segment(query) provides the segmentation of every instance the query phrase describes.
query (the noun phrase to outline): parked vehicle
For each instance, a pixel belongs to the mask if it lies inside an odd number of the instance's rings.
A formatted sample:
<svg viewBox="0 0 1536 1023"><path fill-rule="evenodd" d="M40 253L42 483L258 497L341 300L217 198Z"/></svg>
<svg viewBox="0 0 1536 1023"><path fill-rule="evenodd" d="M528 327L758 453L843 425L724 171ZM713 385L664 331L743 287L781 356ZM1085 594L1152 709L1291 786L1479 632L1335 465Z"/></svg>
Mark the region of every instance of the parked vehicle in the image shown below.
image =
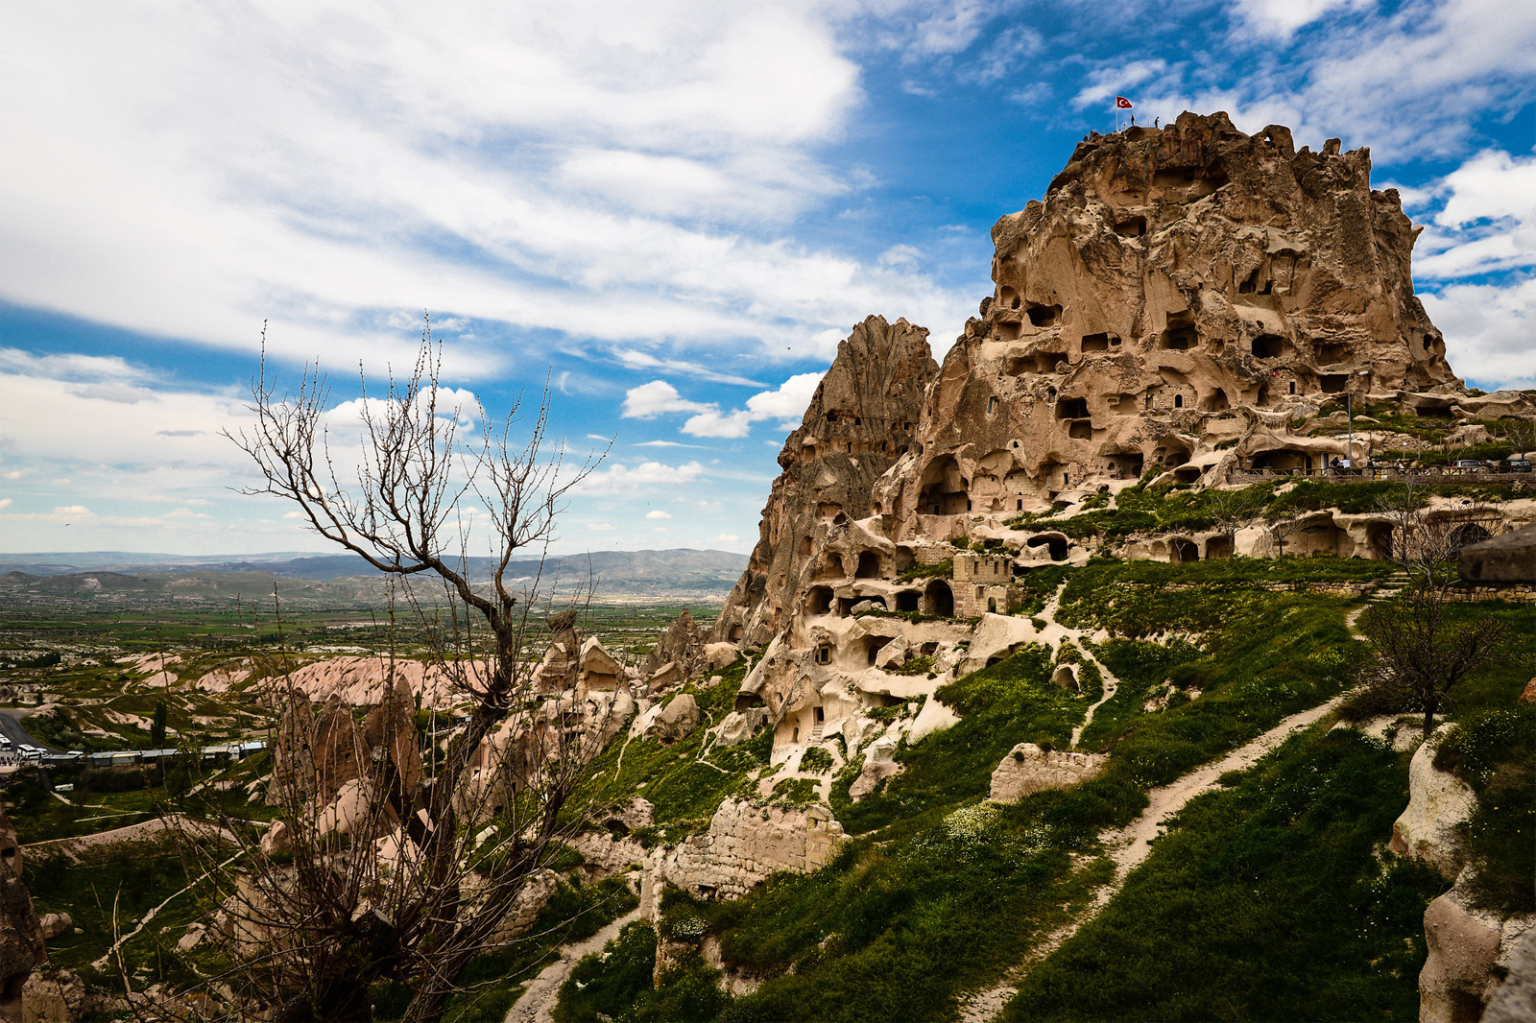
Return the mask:
<svg viewBox="0 0 1536 1023"><path fill-rule="evenodd" d="M1500 472L1529 473L1533 471L1533 463L1531 459L1525 458L1508 458L1500 462L1498 468Z"/></svg>

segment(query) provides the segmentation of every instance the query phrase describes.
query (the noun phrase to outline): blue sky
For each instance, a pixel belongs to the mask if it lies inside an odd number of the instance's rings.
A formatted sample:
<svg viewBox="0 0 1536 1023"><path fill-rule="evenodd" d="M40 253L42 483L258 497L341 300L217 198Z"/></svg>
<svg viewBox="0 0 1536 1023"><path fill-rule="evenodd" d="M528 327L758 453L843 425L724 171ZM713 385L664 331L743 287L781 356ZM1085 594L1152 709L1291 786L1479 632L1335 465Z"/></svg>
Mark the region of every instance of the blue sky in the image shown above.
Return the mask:
<svg viewBox="0 0 1536 1023"><path fill-rule="evenodd" d="M496 411L552 380L555 429L577 453L613 446L564 515L556 551L686 546L749 550L783 440L850 325L873 312L926 325L939 358L989 289L990 224L1042 194L1084 132L1110 128L1109 97L1130 96L1140 120L1225 109L1245 131L1282 122L1315 149L1331 136L1372 150L1377 187L1396 186L1419 224L1415 281L1461 375L1484 388L1536 384L1536 3L1316 0L874 3L354 4L9 3L0 6L0 446L0 551L113 550L207 554L323 549L274 501L235 495L251 470L218 430L239 427L264 320L274 372L294 382L309 359L329 369L338 404L355 397L358 364L374 375L409 360L426 309L446 347L445 383Z"/></svg>

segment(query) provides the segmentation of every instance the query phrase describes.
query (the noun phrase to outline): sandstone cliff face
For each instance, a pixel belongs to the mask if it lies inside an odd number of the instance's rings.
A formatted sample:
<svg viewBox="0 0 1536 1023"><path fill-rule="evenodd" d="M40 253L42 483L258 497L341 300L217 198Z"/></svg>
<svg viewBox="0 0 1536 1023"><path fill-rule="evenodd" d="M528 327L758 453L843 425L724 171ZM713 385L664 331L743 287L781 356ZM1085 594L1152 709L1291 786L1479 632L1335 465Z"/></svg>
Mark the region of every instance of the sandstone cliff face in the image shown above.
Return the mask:
<svg viewBox="0 0 1536 1023"><path fill-rule="evenodd" d="M0 1019L21 1019L23 990L33 970L47 962L43 930L29 893L21 879L22 856L13 825L0 807Z"/></svg>
<svg viewBox="0 0 1536 1023"><path fill-rule="evenodd" d="M1416 233L1394 192L1371 190L1369 151L1295 150L1288 129L1274 126L1250 137L1224 115L1185 114L1165 129L1139 128L1082 142L1043 198L994 226L993 292L937 368L921 328L870 317L843 343L800 427L787 440L751 561L719 617L715 638L761 654L742 687L737 710L765 707L780 746L822 741L866 709L927 696L962 666L978 667L976 648L1017 599L1016 577L1037 565L1086 559L1087 551L1045 526L1015 529L1010 520L1118 492L1153 469L1205 487L1220 484L1230 469L1311 469L1348 454L1345 437L1314 431L1318 416L1351 396L1436 414L1477 414L1444 358L1444 343L1414 296L1409 262ZM1290 552L1378 557L1382 516L1319 516L1293 533ZM1212 530L1203 535L1129 540L1118 551L1126 557L1186 560L1266 553L1264 529L1235 535ZM1517 394L1486 403L1501 415L1530 406ZM1010 617L1010 635L983 656L1030 639ZM860 615L868 610L921 614L945 621ZM959 539L991 541L982 552Z"/></svg>
<svg viewBox="0 0 1536 1023"><path fill-rule="evenodd" d="M715 639L762 646L781 630L813 573L821 539L830 530L870 516L872 484L909 449L929 382L937 371L927 341L927 330L898 319L893 325L877 315L857 324L838 352L797 429L789 435L778 459L782 468L763 513L759 539L746 570L729 597L715 625Z"/></svg>
<svg viewBox="0 0 1536 1023"><path fill-rule="evenodd" d="M1409 258L1416 233L1393 190L1372 191L1368 150L1341 153L1334 139L1319 153L1294 150L1289 130L1275 125L1249 137L1222 115L1185 114L1165 129L1139 128L1082 142L1044 199L1000 220L993 229L995 290L950 353L922 415L911 451L874 489L892 538L959 536L973 516L997 522L1107 480L1138 477L1149 468L1189 465L1192 476L1215 464L1301 469L1345 453L1341 441L1299 442L1286 429L1294 413L1356 395L1462 388L1444 358L1444 344L1413 292Z"/></svg>

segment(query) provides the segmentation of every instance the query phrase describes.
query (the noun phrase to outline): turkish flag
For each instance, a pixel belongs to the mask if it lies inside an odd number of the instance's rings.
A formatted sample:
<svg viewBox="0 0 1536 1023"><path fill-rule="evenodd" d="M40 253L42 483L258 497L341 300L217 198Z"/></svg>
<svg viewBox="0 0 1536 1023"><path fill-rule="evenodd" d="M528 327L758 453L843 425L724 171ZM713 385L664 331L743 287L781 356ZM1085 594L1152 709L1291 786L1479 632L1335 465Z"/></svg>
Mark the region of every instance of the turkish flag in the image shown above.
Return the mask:
<svg viewBox="0 0 1536 1023"><path fill-rule="evenodd" d="M1132 102L1127 98L1120 96L1115 96L1115 105L1117 109L1131 109L1133 106Z"/></svg>

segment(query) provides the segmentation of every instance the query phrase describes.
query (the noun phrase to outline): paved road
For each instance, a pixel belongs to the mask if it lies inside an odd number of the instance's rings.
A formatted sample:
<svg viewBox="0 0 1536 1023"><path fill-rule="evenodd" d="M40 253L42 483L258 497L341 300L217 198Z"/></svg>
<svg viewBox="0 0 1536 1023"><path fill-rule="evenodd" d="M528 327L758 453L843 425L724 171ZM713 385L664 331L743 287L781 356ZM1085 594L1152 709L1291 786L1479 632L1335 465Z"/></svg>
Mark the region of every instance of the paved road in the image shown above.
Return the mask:
<svg viewBox="0 0 1536 1023"><path fill-rule="evenodd" d="M0 711L0 734L7 738L16 746L23 744L30 744L50 752L62 752L39 740L32 736L16 717L9 711Z"/></svg>

